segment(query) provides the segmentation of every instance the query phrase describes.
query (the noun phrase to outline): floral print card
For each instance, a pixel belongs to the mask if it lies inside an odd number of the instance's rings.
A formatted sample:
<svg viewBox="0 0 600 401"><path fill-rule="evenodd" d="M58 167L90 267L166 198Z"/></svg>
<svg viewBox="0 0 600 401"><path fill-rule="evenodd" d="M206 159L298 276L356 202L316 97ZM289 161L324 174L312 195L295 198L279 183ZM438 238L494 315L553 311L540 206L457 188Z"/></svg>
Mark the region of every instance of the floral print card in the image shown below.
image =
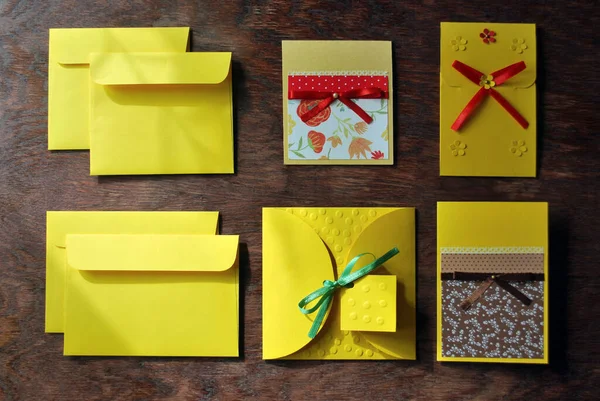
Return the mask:
<svg viewBox="0 0 600 401"><path fill-rule="evenodd" d="M284 146L284 164L393 164L393 118L391 42L381 41L282 41L283 74Z"/></svg>
<svg viewBox="0 0 600 401"><path fill-rule="evenodd" d="M537 48L535 24L489 23L454 23L446 22L441 24L440 63L440 176L481 176L536 177L536 119L536 92Z"/></svg>
<svg viewBox="0 0 600 401"><path fill-rule="evenodd" d="M478 202L438 202L438 361L540 363L548 363L548 221L548 207L546 203Z"/></svg>

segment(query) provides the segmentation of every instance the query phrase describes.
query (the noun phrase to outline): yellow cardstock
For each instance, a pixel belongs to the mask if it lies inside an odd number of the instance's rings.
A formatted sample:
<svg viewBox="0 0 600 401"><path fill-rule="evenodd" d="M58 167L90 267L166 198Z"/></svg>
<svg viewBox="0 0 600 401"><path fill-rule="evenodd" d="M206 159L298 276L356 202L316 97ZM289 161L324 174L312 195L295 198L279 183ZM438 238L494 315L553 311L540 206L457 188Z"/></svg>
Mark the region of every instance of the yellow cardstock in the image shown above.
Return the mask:
<svg viewBox="0 0 600 401"><path fill-rule="evenodd" d="M437 286L438 290L437 303L437 361L531 363L544 364L548 363L548 315L549 297L548 288L549 284L548 273L549 260L548 255L548 204L544 202L438 202L437 209ZM450 248L489 249L490 246L496 249L534 249L538 252L543 252L544 279L542 284L543 290L543 358L516 358L509 355L505 357L473 357L447 356L442 353L442 336L451 334L442 332L442 257L442 250ZM507 332L502 334L511 337L511 333ZM520 302L513 298L512 302ZM534 310L527 313L538 312Z"/></svg>
<svg viewBox="0 0 600 401"><path fill-rule="evenodd" d="M208 53L92 53L90 64L91 84L91 105L90 130L91 146L91 175L147 174L234 173L233 151L231 65L231 53Z"/></svg>
<svg viewBox="0 0 600 401"><path fill-rule="evenodd" d="M66 282L64 355L174 356L238 356L238 321L238 268L237 261L238 237L215 235L137 235L77 234L67 236L67 273Z"/></svg>
<svg viewBox="0 0 600 401"><path fill-rule="evenodd" d="M89 71L90 53L98 52L186 52L188 48L189 27L181 28L98 28L50 29L49 34L48 104L48 150L75 149L90 149L89 135L89 98L90 78Z"/></svg>
<svg viewBox="0 0 600 401"><path fill-rule="evenodd" d="M415 359L415 210L410 208L263 208L263 359ZM334 280L352 258L362 253L371 253L379 257L396 246L400 252L371 274L356 282L353 289L336 292L328 314L317 336L312 340L307 336L315 314L305 315L299 311L298 304L301 299L322 286L324 280ZM387 326L374 332L372 326L361 326L358 331L343 330L342 325L342 311L346 311L346 305L340 305L340 300L367 286L372 286L377 282L377 290L368 295L363 293L360 297L363 306L366 301L378 303L383 300L396 303L386 305L389 311L396 310L394 330L386 332ZM357 264L355 271L373 260L365 256ZM381 282L391 290L379 294ZM378 314L373 320L380 316L392 323L392 316ZM352 294L357 304L360 296Z"/></svg>
<svg viewBox="0 0 600 401"><path fill-rule="evenodd" d="M368 275L356 281L354 287L349 289L342 289L340 314L341 316L341 330L348 331L377 331L396 332L396 276L390 276Z"/></svg>
<svg viewBox="0 0 600 401"><path fill-rule="evenodd" d="M283 142L284 164L376 164L393 165L393 112L394 108L391 41L282 41L282 75L283 97ZM288 76L293 73L305 73L311 75L321 74L326 75L378 75L383 73L387 76L389 89L388 94L386 113L374 116L387 119L387 124L371 123L377 131L371 139L365 142L365 132L372 128L350 112L339 124L340 132L333 131L324 131L321 126L315 128L319 136L324 134L323 143L333 146L346 146L344 142L349 141L348 135L353 128L343 129L349 125L360 124L352 141L347 153L351 153L357 158L330 159L324 151L318 159L289 158L289 148L304 144L308 145L310 137L302 138L304 142L290 144L289 139L296 123L288 112ZM344 106L336 101L328 107L335 109L330 119L334 121L334 114ZM372 147L374 142L381 142L386 148L381 152ZM380 99L375 99L375 104L380 105ZM377 153L383 157L379 160Z"/></svg>
<svg viewBox="0 0 600 401"><path fill-rule="evenodd" d="M536 111L536 93L537 49L535 24L471 23L441 23L440 108L440 176L507 176L536 177L537 120ZM493 88L525 118L529 125L525 130L492 96L486 96L460 129L456 132L450 128L458 116L481 87L470 81L452 66L455 59L484 74L488 74L521 61L527 66L524 70L501 84ZM482 35L486 29L493 32L495 42L484 43Z"/></svg>

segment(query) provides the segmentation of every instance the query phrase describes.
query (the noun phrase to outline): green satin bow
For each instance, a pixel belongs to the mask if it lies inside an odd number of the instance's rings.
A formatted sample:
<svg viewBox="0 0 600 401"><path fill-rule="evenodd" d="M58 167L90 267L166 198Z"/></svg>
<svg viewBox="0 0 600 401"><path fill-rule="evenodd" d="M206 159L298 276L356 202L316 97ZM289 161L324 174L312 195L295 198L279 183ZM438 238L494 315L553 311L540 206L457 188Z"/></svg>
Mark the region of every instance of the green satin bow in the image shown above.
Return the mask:
<svg viewBox="0 0 600 401"><path fill-rule="evenodd" d="M354 281L368 274L399 253L398 247L394 247L382 256L355 272L351 273L355 265L360 258L367 255L376 256L370 253L363 253L356 256L349 262L338 279L337 281L325 280L322 287L306 296L299 302L298 307L303 314L310 314L318 309L317 315L308 333L309 338L314 338L323 322L326 313L333 298L335 290L341 287L352 288ZM318 298L322 298L312 307L307 309L303 308Z"/></svg>

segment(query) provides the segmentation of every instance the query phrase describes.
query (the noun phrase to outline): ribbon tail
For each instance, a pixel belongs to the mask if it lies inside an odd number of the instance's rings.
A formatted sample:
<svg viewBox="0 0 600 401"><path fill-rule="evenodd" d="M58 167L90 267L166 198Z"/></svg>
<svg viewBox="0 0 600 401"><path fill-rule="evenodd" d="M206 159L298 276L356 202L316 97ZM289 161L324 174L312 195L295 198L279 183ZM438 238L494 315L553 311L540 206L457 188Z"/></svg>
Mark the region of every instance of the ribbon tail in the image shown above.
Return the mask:
<svg viewBox="0 0 600 401"><path fill-rule="evenodd" d="M338 99L354 112L362 119L368 124L370 124L373 120L363 109L354 102L351 100L345 97L340 96Z"/></svg>
<svg viewBox="0 0 600 401"><path fill-rule="evenodd" d="M300 115L301 120L305 123L309 121L322 111L328 107L332 103L334 99L332 95L322 100L314 107L305 113L301 116Z"/></svg>
<svg viewBox="0 0 600 401"><path fill-rule="evenodd" d="M458 131L470 116L483 100L486 94L486 89L482 87L473 97L465 107L456 119L454 123L452 124L451 129L455 131Z"/></svg>
<svg viewBox="0 0 600 401"><path fill-rule="evenodd" d="M321 306L309 331L308 337L312 339L316 336L319 330L322 325L325 315L327 312L331 303L332 298L332 294L328 294L324 296L327 297Z"/></svg>
<svg viewBox="0 0 600 401"><path fill-rule="evenodd" d="M485 292L493 283L495 281L490 277L484 281L471 295L460 303L459 307L465 311L471 308L471 307Z"/></svg>
<svg viewBox="0 0 600 401"><path fill-rule="evenodd" d="M508 101L497 91L492 88L490 88L489 92L492 97L512 116L523 129L527 129L529 125L527 121Z"/></svg>
<svg viewBox="0 0 600 401"><path fill-rule="evenodd" d="M524 304L528 306L530 305L532 301L524 294L516 288L506 281L498 278L496 278L495 281L499 286L508 292L515 297Z"/></svg>

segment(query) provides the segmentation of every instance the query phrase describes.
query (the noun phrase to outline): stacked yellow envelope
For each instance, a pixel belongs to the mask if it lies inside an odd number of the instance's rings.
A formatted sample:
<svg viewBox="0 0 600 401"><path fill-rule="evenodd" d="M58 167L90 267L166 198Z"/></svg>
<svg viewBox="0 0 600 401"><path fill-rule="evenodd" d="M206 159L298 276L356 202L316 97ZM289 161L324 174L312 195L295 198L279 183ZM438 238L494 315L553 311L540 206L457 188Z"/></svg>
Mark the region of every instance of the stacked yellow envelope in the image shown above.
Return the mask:
<svg viewBox="0 0 600 401"><path fill-rule="evenodd" d="M440 49L440 176L511 176L532 177L536 176L536 125L536 89L537 53L535 24L469 23L442 23Z"/></svg>
<svg viewBox="0 0 600 401"><path fill-rule="evenodd" d="M413 208L264 208L263 212L263 359L415 359L415 225ZM323 286L324 280L336 280L350 260L363 253L371 253L379 258L395 246L400 252L370 274L354 282L354 287L341 289L336 294L319 333L312 339L307 335L314 321L314 314L304 314L299 311L299 300ZM365 256L355 265L357 270L372 260Z"/></svg>
<svg viewBox="0 0 600 401"><path fill-rule="evenodd" d="M49 29L48 109L48 150L73 149L90 149L89 128L90 108L89 104L90 72L90 54L94 52L186 52L188 48L189 27L181 28L92 28L70 29Z"/></svg>
<svg viewBox="0 0 600 401"><path fill-rule="evenodd" d="M64 332L64 355L211 356L238 356L239 309L238 237L217 235L218 212L47 212L47 231L46 332Z"/></svg>
<svg viewBox="0 0 600 401"><path fill-rule="evenodd" d="M50 31L49 86L49 149L91 149L91 175L227 173L234 173L233 153L231 67L231 53L187 53L189 28L113 28L109 29L55 29Z"/></svg>

